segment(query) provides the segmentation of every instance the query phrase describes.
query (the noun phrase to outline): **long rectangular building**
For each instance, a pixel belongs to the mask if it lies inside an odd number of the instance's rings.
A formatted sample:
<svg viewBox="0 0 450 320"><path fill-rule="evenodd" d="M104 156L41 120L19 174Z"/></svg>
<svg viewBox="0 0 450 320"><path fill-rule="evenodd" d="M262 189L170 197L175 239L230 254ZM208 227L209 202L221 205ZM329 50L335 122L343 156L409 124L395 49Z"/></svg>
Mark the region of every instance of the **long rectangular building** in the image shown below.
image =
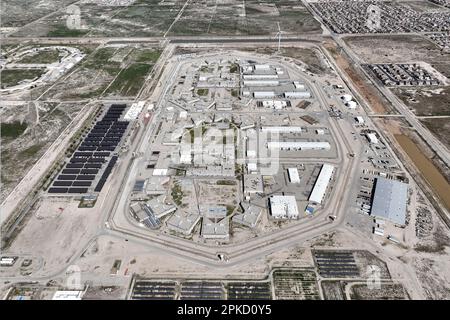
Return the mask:
<svg viewBox="0 0 450 320"><path fill-rule="evenodd" d="M335 167L329 164L324 164L321 169L320 173L317 179L309 198L309 201L314 203L321 204L325 195L327 188L333 174L334 168Z"/></svg>
<svg viewBox="0 0 450 320"><path fill-rule="evenodd" d="M245 80L243 81L243 85L247 87L260 86L277 86L281 83L277 80L261 79L259 80Z"/></svg>
<svg viewBox="0 0 450 320"><path fill-rule="evenodd" d="M298 126L263 126L261 129L262 132L269 132L288 133L300 133L302 132L302 128Z"/></svg>
<svg viewBox="0 0 450 320"><path fill-rule="evenodd" d="M268 149L292 150L330 150L331 146L328 142L310 142L288 141L284 142L276 141L272 141L267 143Z"/></svg>

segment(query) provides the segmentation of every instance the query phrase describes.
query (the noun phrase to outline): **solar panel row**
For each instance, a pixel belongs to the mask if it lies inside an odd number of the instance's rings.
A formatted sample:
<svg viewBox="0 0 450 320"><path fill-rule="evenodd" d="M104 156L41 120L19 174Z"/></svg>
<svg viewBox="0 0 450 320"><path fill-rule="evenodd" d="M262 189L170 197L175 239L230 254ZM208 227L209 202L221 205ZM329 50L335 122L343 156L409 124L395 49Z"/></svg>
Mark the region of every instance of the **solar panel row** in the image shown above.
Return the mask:
<svg viewBox="0 0 450 320"><path fill-rule="evenodd" d="M87 193L88 189L89 188L57 188L51 187L53 188L49 188L48 192L51 193L76 193L78 194Z"/></svg>

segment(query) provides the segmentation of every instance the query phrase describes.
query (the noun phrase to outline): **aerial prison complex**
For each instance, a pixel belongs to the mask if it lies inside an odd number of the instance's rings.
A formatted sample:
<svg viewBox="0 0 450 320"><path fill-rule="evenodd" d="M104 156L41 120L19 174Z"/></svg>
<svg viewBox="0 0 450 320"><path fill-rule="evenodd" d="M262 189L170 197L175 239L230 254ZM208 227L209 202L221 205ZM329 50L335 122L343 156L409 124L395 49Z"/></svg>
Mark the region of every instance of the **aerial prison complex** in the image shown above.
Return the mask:
<svg viewBox="0 0 450 320"><path fill-rule="evenodd" d="M129 231L168 234L192 241L225 243L234 241L232 235L251 236L251 232L280 229L280 219L289 224L321 213L334 196L336 184L342 183L344 169L348 165L349 157L338 140L341 133L332 125L333 117L341 117L341 113L322 109L326 106L317 93L318 89L304 73L278 61L263 59L257 61L239 53L226 58L216 55L199 56L193 55L180 56L177 69L166 92L159 105L153 101L136 101L131 104L114 104L106 106L98 113L91 127L60 171L55 175L47 191L50 195L76 197L85 202L94 202L105 189L122 158L129 154L133 160L113 216L114 224ZM371 215L398 225L405 224L407 185L390 177L378 177L372 186L373 196L366 198L362 195L355 200L354 209ZM355 113L351 124L359 131L361 142L371 155L372 162L383 157L388 151L364 117L358 114L357 104L351 95L337 90L333 99L343 110ZM128 153L138 128L143 128L146 137L133 153Z"/></svg>

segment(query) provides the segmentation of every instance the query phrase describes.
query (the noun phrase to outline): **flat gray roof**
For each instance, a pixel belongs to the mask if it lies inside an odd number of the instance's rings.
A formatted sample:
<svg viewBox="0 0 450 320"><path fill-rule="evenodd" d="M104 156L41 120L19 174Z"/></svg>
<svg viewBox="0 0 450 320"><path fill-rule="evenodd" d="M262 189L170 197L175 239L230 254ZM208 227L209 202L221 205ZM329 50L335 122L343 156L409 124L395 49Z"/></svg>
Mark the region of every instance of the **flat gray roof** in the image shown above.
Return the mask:
<svg viewBox="0 0 450 320"><path fill-rule="evenodd" d="M382 178L377 178L375 187L375 191L371 213L374 216L386 219L400 225L405 225L407 196L408 185L398 181Z"/></svg>

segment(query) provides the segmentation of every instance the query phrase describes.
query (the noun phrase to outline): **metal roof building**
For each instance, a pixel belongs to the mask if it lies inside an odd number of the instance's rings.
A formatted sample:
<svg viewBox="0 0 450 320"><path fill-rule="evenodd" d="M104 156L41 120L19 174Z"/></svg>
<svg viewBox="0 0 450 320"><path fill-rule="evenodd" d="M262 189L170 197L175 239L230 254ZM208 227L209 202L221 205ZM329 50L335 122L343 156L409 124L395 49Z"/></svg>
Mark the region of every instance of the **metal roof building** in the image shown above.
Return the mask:
<svg viewBox="0 0 450 320"><path fill-rule="evenodd" d="M288 170L289 179L291 183L300 183L300 178L299 174L298 169L294 167L295 168L290 168L286 169Z"/></svg>
<svg viewBox="0 0 450 320"><path fill-rule="evenodd" d="M245 80L243 81L243 85L247 87L258 86L279 86L280 82L277 80L267 80L269 79L264 80L260 79L262 80Z"/></svg>
<svg viewBox="0 0 450 320"><path fill-rule="evenodd" d="M295 196L274 195L269 198L271 215L278 220L280 218L285 219L297 219L299 214L296 200Z"/></svg>
<svg viewBox="0 0 450 320"><path fill-rule="evenodd" d="M168 228L169 229L174 231L179 232L185 235L190 235L192 232L194 228L200 220L201 219L200 215L196 214L180 213L176 213L173 215L167 220L166 224Z"/></svg>
<svg viewBox="0 0 450 320"><path fill-rule="evenodd" d="M382 178L377 178L372 206L371 215L388 220L400 225L405 225L407 196L408 185L398 181Z"/></svg>
<svg viewBox="0 0 450 320"><path fill-rule="evenodd" d="M377 144L379 141L377 137L374 133L367 133L366 136L370 143Z"/></svg>
<svg viewBox="0 0 450 320"><path fill-rule="evenodd" d="M334 166L333 166L329 164L324 164L317 179L313 189L310 195L309 200L311 202L318 203L318 204L322 203L323 199L334 170Z"/></svg>
<svg viewBox="0 0 450 320"><path fill-rule="evenodd" d="M298 98L304 99L302 98L310 98L311 96L310 92L308 91L293 91L291 92L285 92L284 95L285 98L294 98L292 99Z"/></svg>
<svg viewBox="0 0 450 320"><path fill-rule="evenodd" d="M275 96L275 92L271 91L255 91L253 94L255 98L274 98Z"/></svg>
<svg viewBox="0 0 450 320"><path fill-rule="evenodd" d="M302 132L302 128L299 126L262 126L261 131L264 132L269 132L288 133L300 133Z"/></svg>
<svg viewBox="0 0 450 320"><path fill-rule="evenodd" d="M267 143L267 145L270 150L275 148L283 150L330 150L331 146L328 142L312 142L288 141L284 142L282 141L271 141Z"/></svg>

